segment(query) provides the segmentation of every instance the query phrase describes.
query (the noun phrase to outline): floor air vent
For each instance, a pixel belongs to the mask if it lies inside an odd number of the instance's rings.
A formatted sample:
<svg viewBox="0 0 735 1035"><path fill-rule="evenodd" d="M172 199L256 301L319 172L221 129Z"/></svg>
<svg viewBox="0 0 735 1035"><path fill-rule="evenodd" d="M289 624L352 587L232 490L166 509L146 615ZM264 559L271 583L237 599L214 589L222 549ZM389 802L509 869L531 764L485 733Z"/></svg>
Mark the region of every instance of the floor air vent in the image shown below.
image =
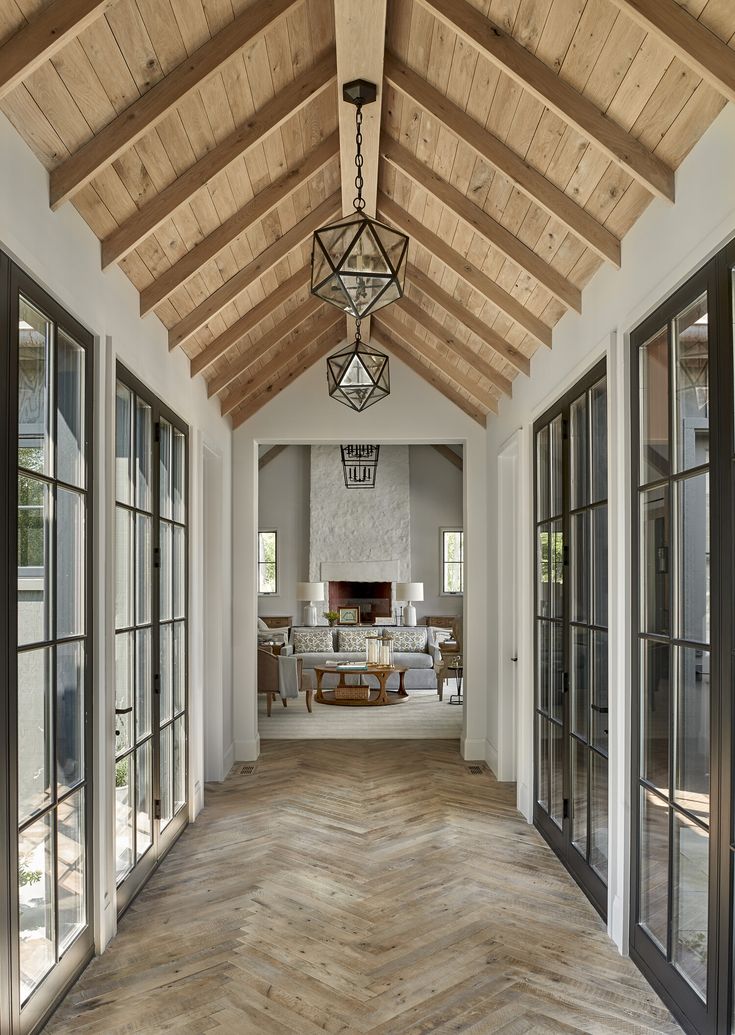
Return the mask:
<svg viewBox="0 0 735 1035"><path fill-rule="evenodd" d="M472 775L480 775L486 771L486 766L479 764L467 766L468 773Z"/></svg>
<svg viewBox="0 0 735 1035"><path fill-rule="evenodd" d="M239 775L244 776L253 774L255 769L254 765L242 765L239 771Z"/></svg>

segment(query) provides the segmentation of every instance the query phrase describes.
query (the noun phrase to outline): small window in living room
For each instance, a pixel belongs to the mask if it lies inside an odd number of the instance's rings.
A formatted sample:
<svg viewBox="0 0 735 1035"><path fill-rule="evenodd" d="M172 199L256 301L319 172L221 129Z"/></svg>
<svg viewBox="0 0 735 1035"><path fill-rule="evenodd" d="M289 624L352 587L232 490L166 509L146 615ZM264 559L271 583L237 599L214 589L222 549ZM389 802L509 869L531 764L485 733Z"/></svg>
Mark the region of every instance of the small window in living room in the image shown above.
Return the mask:
<svg viewBox="0 0 735 1035"><path fill-rule="evenodd" d="M442 594L462 594L464 583L463 529L441 529L442 586Z"/></svg>
<svg viewBox="0 0 735 1035"><path fill-rule="evenodd" d="M259 531L258 536L258 594L263 595L273 595L277 593L277 533L274 529L266 531Z"/></svg>

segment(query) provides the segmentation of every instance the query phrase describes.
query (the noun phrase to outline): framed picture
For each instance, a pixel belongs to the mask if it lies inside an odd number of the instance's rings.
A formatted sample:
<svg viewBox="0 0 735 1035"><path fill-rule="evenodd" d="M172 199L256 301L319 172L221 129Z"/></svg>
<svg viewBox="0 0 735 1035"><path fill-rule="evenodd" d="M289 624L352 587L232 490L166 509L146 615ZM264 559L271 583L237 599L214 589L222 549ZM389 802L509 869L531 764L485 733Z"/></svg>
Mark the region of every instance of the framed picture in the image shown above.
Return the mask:
<svg viewBox="0 0 735 1035"><path fill-rule="evenodd" d="M360 621L360 609L358 605L354 607L340 607L338 610L338 620L340 625L359 625Z"/></svg>

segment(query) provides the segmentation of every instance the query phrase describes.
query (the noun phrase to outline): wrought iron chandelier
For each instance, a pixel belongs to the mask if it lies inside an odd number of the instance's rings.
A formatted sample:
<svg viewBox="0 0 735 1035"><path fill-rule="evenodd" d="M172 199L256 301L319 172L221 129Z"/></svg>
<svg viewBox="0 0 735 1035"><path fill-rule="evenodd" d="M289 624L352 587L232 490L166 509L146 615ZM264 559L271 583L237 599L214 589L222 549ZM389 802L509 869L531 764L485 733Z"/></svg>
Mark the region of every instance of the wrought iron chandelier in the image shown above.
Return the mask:
<svg viewBox="0 0 735 1035"><path fill-rule="evenodd" d="M359 321L403 296L408 240L405 234L366 214L363 194L362 105L374 102L377 95L376 85L362 80L356 80L343 86L343 99L355 105L356 147L355 163L356 169L355 185L357 193L353 201L354 214L340 218L315 231L313 239L311 273L311 292Z"/></svg>
<svg viewBox="0 0 735 1035"><path fill-rule="evenodd" d="M380 447L378 445L356 444L354 445L344 445L340 447L346 488L375 488L378 459Z"/></svg>

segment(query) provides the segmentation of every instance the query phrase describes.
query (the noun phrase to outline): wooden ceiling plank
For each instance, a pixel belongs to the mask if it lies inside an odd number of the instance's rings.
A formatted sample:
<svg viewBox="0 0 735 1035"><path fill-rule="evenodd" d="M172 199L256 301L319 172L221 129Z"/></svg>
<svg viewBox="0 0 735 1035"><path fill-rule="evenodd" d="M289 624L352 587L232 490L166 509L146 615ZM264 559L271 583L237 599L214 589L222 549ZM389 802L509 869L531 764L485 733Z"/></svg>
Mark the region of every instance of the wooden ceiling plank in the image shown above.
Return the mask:
<svg viewBox="0 0 735 1035"><path fill-rule="evenodd" d="M553 70L465 0L418 0L421 4L470 45L478 49L494 64L557 115L598 147L655 196L674 202L674 172L633 136L606 116L586 97L565 81Z"/></svg>
<svg viewBox="0 0 735 1035"><path fill-rule="evenodd" d="M113 0L56 0L44 8L0 47L0 101L9 94L44 63L52 57L102 15L111 4Z"/></svg>
<svg viewBox="0 0 735 1035"><path fill-rule="evenodd" d="M262 0L246 10L129 106L69 158L52 171L50 179L51 208L55 209L73 196L159 122L189 94L206 83L238 51L262 38L265 32L303 0Z"/></svg>
<svg viewBox="0 0 735 1035"><path fill-rule="evenodd" d="M480 407L474 405L467 399L459 393L442 377L437 376L427 361L419 361L409 350L387 331L382 323L386 310L382 309L377 318L380 322L373 324L373 341L390 352L421 378L447 398L451 402L462 410L472 419L482 426L486 428L486 415ZM408 346L413 344L408 341L401 335Z"/></svg>
<svg viewBox="0 0 735 1035"><path fill-rule="evenodd" d="M422 339L411 336L411 345L432 363L450 380L469 394L482 406L487 409L497 413L497 402L494 396L479 385L477 381L464 373L442 353L432 339ZM382 316L382 321L385 327L404 338L412 333L403 325L393 310L389 308Z"/></svg>
<svg viewBox="0 0 735 1035"><path fill-rule="evenodd" d="M521 303L473 265L467 259L398 205L393 199L382 193L379 196L379 211L386 220L405 232L470 286L517 323L537 341L547 347L552 347L552 329Z"/></svg>
<svg viewBox="0 0 735 1035"><path fill-rule="evenodd" d="M324 349L328 352L334 347L331 332L336 332L338 342L344 339L344 317L336 311L324 311L305 332L310 340L299 349L285 352L280 349L271 360L258 370L253 372L246 381L221 399L221 411L223 416L228 415L244 403L249 396L262 389L267 382L285 365L292 361L299 352L314 347L316 342L325 335L329 335L329 344L325 344Z"/></svg>
<svg viewBox="0 0 735 1035"><path fill-rule="evenodd" d="M169 349L179 346L191 337L239 295L298 246L311 237L315 230L339 211L339 192L335 193L292 227L222 285L168 331Z"/></svg>
<svg viewBox="0 0 735 1035"><path fill-rule="evenodd" d="M212 341L204 350L193 357L190 362L191 377L203 372L262 321L296 293L301 288L310 282L310 266L305 266L284 281L272 292Z"/></svg>
<svg viewBox="0 0 735 1035"><path fill-rule="evenodd" d="M219 226L153 282L140 292L140 315L148 313L196 274L201 267L253 226L272 212L283 202L290 198L308 179L323 170L338 154L338 136L336 131L282 176L259 192L250 202Z"/></svg>
<svg viewBox="0 0 735 1035"><path fill-rule="evenodd" d="M321 310L324 304L321 300L311 295L271 329L259 338L257 342L236 358L219 374L208 383L207 391L209 398L223 391L235 380L266 355L280 341ZM336 315L330 311L329 315L335 320Z"/></svg>
<svg viewBox="0 0 735 1035"><path fill-rule="evenodd" d="M646 30L653 33L671 48L680 60L699 75L715 89L729 100L735 102L735 51L673 0L613 0L617 7Z"/></svg>
<svg viewBox="0 0 735 1035"><path fill-rule="evenodd" d="M461 471L463 470L463 457L459 455L447 445L441 444L433 444L432 447L435 451Z"/></svg>
<svg viewBox="0 0 735 1035"><path fill-rule="evenodd" d="M335 325L335 333L324 342L315 347L311 346L297 355L294 360L293 356L271 376L268 383L263 385L260 395L253 398L252 394L243 403L233 418L233 429L237 428L315 364L340 344L343 339L343 323L341 321Z"/></svg>
<svg viewBox="0 0 735 1035"><path fill-rule="evenodd" d="M604 227L562 190L519 155L392 54L388 53L385 60L386 79L400 92L418 104L481 157L514 183L521 191L548 214L556 219L602 258L619 268L621 261L621 247L619 239Z"/></svg>
<svg viewBox="0 0 735 1035"><path fill-rule="evenodd" d="M581 291L505 227L394 140L384 137L381 141L381 154L388 162L407 176L417 185L431 194L497 250L528 273L564 305L581 313Z"/></svg>
<svg viewBox="0 0 735 1035"><path fill-rule="evenodd" d="M525 376L530 373L530 360L522 353L509 344L487 326L483 320L473 314L450 294L440 287L422 271L410 264L407 271L411 282L431 300L437 304L468 329L504 360Z"/></svg>
<svg viewBox="0 0 735 1035"><path fill-rule="evenodd" d="M502 392L508 395L512 395L512 381L491 366L487 361L468 345L460 341L453 335L439 322L428 314L424 309L408 296L404 295L399 305L404 313L450 351L455 353L482 376L493 384Z"/></svg>
<svg viewBox="0 0 735 1035"><path fill-rule="evenodd" d="M202 157L102 241L102 267L106 267L127 255L210 180L237 158L262 143L264 138L276 130L332 85L335 78L335 56L331 53L326 55L312 68L303 73L256 112L241 126Z"/></svg>

